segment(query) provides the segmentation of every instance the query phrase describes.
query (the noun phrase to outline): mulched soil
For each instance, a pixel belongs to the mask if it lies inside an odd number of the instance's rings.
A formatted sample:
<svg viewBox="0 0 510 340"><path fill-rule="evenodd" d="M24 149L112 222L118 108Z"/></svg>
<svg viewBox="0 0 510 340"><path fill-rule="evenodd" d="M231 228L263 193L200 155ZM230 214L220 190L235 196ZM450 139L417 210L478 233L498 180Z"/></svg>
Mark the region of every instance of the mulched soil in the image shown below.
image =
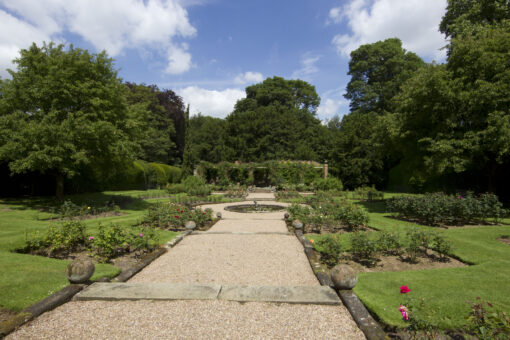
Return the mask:
<svg viewBox="0 0 510 340"><path fill-rule="evenodd" d="M510 238L508 237L500 237L502 238L498 238L498 241L502 242L506 244L510 245Z"/></svg>
<svg viewBox="0 0 510 340"><path fill-rule="evenodd" d="M19 313L12 311L11 311L0 307L0 323L8 321Z"/></svg>

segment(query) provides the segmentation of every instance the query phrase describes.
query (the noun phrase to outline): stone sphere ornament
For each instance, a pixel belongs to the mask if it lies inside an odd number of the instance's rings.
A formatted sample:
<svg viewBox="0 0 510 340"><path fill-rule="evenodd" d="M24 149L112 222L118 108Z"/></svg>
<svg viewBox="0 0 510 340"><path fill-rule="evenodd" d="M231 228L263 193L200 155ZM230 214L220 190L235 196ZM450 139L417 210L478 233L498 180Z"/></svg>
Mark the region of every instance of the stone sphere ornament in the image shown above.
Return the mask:
<svg viewBox="0 0 510 340"><path fill-rule="evenodd" d="M294 229L299 230L303 229L303 224L300 220L297 220L293 221L292 225Z"/></svg>
<svg viewBox="0 0 510 340"><path fill-rule="evenodd" d="M188 221L187 223L186 221L185 228L189 230L194 230L196 227L196 223L193 221Z"/></svg>
<svg viewBox="0 0 510 340"><path fill-rule="evenodd" d="M92 276L95 270L94 263L90 259L78 258L72 261L66 268L65 274L67 279L70 283L84 283L88 281Z"/></svg>
<svg viewBox="0 0 510 340"><path fill-rule="evenodd" d="M221 212L217 212L216 214L217 218L221 219L222 217L222 213Z"/></svg>
<svg viewBox="0 0 510 340"><path fill-rule="evenodd" d="M286 219L287 220L290 216L288 212L287 211L284 215L284 219Z"/></svg>
<svg viewBox="0 0 510 340"><path fill-rule="evenodd" d="M335 288L339 290L352 289L357 283L358 279L356 271L351 267L345 264L337 264L331 271L331 278L334 284Z"/></svg>

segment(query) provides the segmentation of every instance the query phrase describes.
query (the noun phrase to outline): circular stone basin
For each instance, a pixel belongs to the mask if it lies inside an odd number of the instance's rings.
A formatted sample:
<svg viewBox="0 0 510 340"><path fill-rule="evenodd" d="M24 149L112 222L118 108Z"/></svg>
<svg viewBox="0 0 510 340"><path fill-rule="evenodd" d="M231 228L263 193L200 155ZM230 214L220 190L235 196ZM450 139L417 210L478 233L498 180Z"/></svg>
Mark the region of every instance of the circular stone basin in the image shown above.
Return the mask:
<svg viewBox="0 0 510 340"><path fill-rule="evenodd" d="M236 205L228 206L224 208L225 210L240 213L259 213L278 212L283 211L287 208L286 207L278 205L258 204L257 205L253 204L245 204L241 205Z"/></svg>

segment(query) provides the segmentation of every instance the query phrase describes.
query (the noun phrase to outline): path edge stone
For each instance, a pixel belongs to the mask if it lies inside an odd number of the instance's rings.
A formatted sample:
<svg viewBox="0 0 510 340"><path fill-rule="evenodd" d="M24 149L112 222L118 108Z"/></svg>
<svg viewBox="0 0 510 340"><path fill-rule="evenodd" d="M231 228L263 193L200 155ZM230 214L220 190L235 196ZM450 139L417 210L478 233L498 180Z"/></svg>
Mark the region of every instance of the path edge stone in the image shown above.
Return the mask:
<svg viewBox="0 0 510 340"><path fill-rule="evenodd" d="M336 290L330 276L326 273L322 271L316 271L313 264L319 256L310 241L306 238L301 230L294 230L295 235L302 244L310 265L321 285L328 286L334 289L348 310L358 326L368 340L381 340L388 339L388 337L379 323L375 320L355 293L351 290Z"/></svg>

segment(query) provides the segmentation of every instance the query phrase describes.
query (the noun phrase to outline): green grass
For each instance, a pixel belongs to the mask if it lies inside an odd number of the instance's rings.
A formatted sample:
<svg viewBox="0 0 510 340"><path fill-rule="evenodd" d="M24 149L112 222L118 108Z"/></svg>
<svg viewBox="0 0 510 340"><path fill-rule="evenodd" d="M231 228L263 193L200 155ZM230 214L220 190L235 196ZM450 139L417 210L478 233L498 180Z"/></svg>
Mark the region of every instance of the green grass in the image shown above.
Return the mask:
<svg viewBox="0 0 510 340"><path fill-rule="evenodd" d="M383 202L370 203L357 202L369 210L370 220L369 225L376 230L404 233L411 227L441 233L453 243L453 256L473 265L466 267L395 272L360 273L358 283L354 290L369 310L373 313L384 323L392 327L405 327L406 325L397 309L402 300L399 290L400 285L407 285L411 290L409 296L417 300L424 298L428 308L433 311L432 320L438 323L442 329L465 329L466 319L471 309L469 302L479 297L494 304L500 310L510 312L510 246L497 240L501 236L510 234L509 219L504 219L501 226L484 226L444 229L419 225L394 219L387 213ZM345 248L349 246L349 235L344 234L336 236ZM308 238L320 239L323 235L308 235Z"/></svg>
<svg viewBox="0 0 510 340"><path fill-rule="evenodd" d="M65 277L65 268L70 261L46 258L46 257L14 253L12 251L23 246L25 241L25 234L36 230L43 231L56 221L50 221L55 215L48 212L50 207L58 206L58 202L51 198L27 198L22 199L0 199L0 260L2 272L0 276L0 307L15 311L19 311L65 287L68 283ZM135 224L142 219L148 206L153 204L153 200L143 200L136 198L144 192L141 191L119 191L67 196L66 199L71 199L74 203L96 202L100 205L115 196L128 196L132 198L125 201L120 216L115 216L83 220L90 235L95 235L99 223L106 224L114 223L127 227ZM108 264L97 264L93 280L103 277L113 277L120 272L118 268ZM162 244L174 238L179 233L168 231L158 231L159 240ZM156 201L164 201L162 198Z"/></svg>

